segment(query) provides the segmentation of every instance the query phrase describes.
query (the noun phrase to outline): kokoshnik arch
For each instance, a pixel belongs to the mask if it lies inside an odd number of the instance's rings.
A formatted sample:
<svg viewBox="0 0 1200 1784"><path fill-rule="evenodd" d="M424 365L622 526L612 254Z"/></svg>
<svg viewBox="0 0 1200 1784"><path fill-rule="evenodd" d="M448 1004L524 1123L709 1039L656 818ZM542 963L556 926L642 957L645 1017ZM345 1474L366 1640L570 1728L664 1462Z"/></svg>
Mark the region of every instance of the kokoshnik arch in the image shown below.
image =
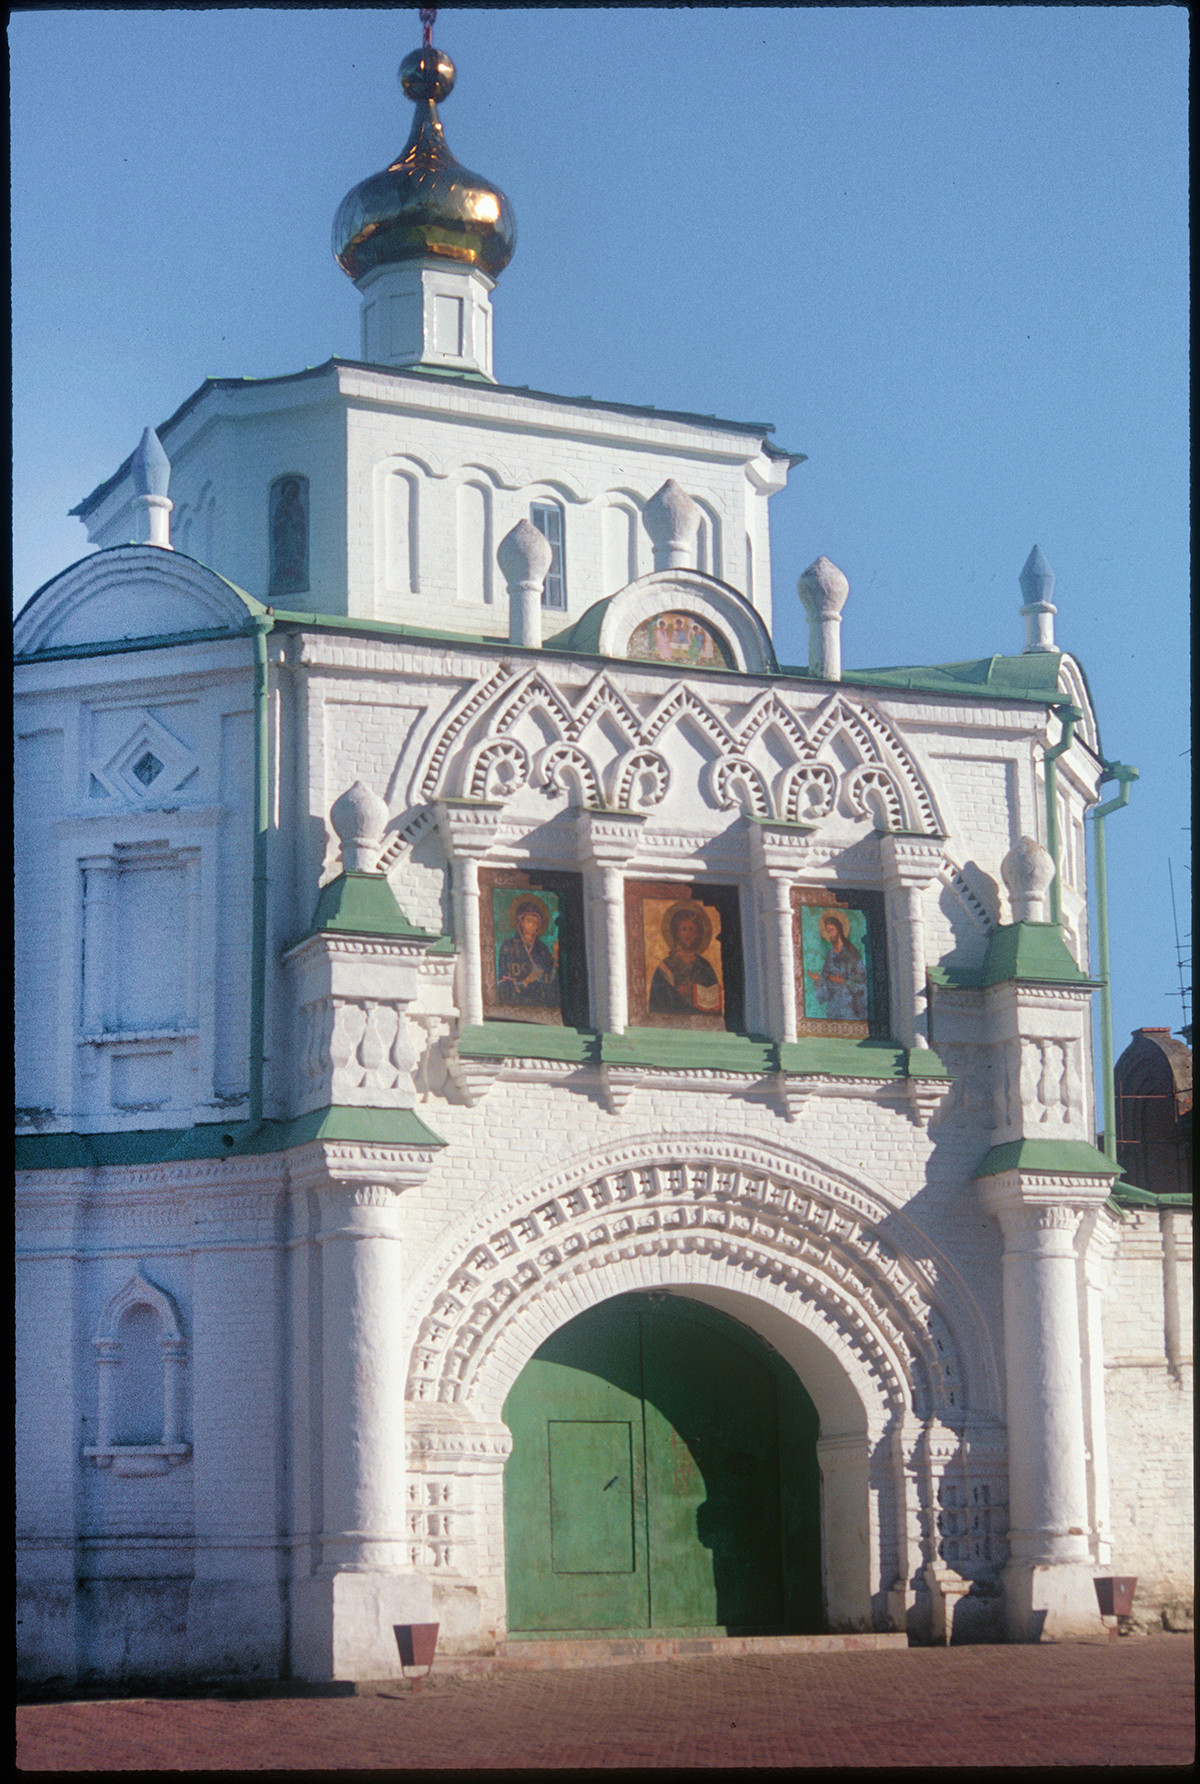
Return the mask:
<svg viewBox="0 0 1200 1784"><path fill-rule="evenodd" d="M20 1534L23 1674L42 1679L395 1676L394 1624L439 1621L443 1647L466 1655L549 1634L900 1631L919 1641L1102 1638L1093 1575L1134 1572L1151 1607L1188 1595L1186 1286L1191 1203L1122 1181L1093 1110L1091 931L1084 818L1124 802L1134 771L1105 759L1082 668L1055 641L1052 573L1036 547L1021 575L1023 649L967 664L843 670L844 575L822 556L798 580L811 640L805 667L780 665L773 650L768 502L798 463L762 425L559 397L495 381L490 298L516 243L508 198L452 159L438 114L455 72L429 41L400 70L416 116L403 151L338 209L333 250L363 297L362 357L260 381L209 379L76 509L97 549L31 596L17 621Z"/></svg>

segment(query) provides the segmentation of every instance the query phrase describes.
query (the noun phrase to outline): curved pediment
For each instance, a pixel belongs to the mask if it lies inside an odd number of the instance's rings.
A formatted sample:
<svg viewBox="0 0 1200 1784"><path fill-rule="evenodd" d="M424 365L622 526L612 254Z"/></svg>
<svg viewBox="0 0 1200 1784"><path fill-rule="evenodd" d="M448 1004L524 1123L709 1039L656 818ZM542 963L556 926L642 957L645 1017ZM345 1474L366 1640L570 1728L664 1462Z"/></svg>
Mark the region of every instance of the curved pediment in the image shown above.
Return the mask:
<svg viewBox="0 0 1200 1784"><path fill-rule="evenodd" d="M101 550L84 558L41 587L20 613L14 627L14 645L17 656L48 649L212 630L241 631L252 613L264 611L260 604L213 571L184 555L152 545L127 545Z"/></svg>
<svg viewBox="0 0 1200 1784"><path fill-rule="evenodd" d="M1084 715L1077 728L1076 734L1097 756L1102 758L1098 726L1089 688L1082 668L1074 657L1064 652L1059 661L1059 687L1065 698L1082 711Z"/></svg>
<svg viewBox="0 0 1200 1784"><path fill-rule="evenodd" d="M702 573L686 569L670 569L644 575L587 611L569 632L545 641L547 646L581 650L611 658L645 661L676 669L728 669L750 673L773 672L777 667L771 640L757 611L736 589Z"/></svg>

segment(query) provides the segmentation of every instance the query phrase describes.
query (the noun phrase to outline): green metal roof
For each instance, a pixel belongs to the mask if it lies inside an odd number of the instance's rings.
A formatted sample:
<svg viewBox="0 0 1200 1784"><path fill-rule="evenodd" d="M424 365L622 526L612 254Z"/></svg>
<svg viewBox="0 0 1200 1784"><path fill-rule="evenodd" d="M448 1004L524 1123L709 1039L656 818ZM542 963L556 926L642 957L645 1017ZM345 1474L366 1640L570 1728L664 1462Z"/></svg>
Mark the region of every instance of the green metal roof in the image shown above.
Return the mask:
<svg viewBox="0 0 1200 1784"><path fill-rule="evenodd" d="M1058 683L1061 652L1042 652L1016 656L995 656L958 663L867 669L843 669L842 682L870 688L968 695L980 698L1033 700L1040 702L1061 699ZM807 668L782 666L781 675L817 680L809 675Z"/></svg>
<svg viewBox="0 0 1200 1784"><path fill-rule="evenodd" d="M274 1154L320 1139L377 1145L431 1148L447 1144L411 1110L330 1106L288 1121L265 1120L254 1130L243 1123L208 1123L181 1129L161 1129L89 1134L69 1133L18 1136L15 1141L16 1170L96 1168Z"/></svg>

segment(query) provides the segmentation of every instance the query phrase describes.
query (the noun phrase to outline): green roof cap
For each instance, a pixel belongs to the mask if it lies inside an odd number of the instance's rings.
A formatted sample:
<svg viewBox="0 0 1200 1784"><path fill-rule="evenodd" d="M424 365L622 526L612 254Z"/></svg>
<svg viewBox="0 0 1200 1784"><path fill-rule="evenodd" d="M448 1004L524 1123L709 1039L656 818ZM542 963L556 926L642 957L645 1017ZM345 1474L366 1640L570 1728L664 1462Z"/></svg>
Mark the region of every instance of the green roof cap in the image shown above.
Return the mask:
<svg viewBox="0 0 1200 1784"><path fill-rule="evenodd" d="M989 1150L975 1173L976 1180L1016 1169L1058 1175L1103 1176L1114 1180L1119 1174L1117 1165L1089 1142L1057 1139L1025 1139L1005 1142Z"/></svg>
<svg viewBox="0 0 1200 1784"><path fill-rule="evenodd" d="M397 902L385 874L351 870L342 873L321 889L309 934L322 933L350 933L374 935L434 943L439 938L410 924Z"/></svg>
<svg viewBox="0 0 1200 1784"><path fill-rule="evenodd" d="M1046 982L1085 986L1096 985L1076 964L1067 947L1059 924L1021 922L999 927L990 941L980 983L990 985L1012 980L1026 982Z"/></svg>

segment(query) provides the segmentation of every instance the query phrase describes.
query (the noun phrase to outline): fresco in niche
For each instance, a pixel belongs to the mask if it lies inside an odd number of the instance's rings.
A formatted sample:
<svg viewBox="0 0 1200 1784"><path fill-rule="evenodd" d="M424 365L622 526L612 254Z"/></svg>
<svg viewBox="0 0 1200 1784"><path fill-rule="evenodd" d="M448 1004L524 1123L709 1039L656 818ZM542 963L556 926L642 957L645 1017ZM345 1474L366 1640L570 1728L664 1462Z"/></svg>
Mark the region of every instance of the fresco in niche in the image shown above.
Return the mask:
<svg viewBox="0 0 1200 1784"><path fill-rule="evenodd" d="M307 592L309 585L308 536L308 479L297 475L289 475L275 480L270 491L270 562L269 593L275 596Z"/></svg>
<svg viewBox="0 0 1200 1784"><path fill-rule="evenodd" d="M737 897L736 888L680 885L676 882L629 882L626 889L626 914L630 1025L725 1030L740 1025L740 960L737 943Z"/></svg>
<svg viewBox="0 0 1200 1784"><path fill-rule="evenodd" d="M885 955L883 945L883 912L881 895L868 892L836 892L830 888L792 888L793 922L796 961L797 1033L812 1034L854 1039L887 1034Z"/></svg>
<svg viewBox="0 0 1200 1784"><path fill-rule="evenodd" d="M586 971L582 943L582 883L579 875L480 869L480 915L485 1019L576 1026L587 1025Z"/></svg>
<svg viewBox="0 0 1200 1784"><path fill-rule="evenodd" d="M722 636L689 614L673 611L662 613L643 622L631 635L626 654L631 659L702 668L734 669L736 664L728 643Z"/></svg>

